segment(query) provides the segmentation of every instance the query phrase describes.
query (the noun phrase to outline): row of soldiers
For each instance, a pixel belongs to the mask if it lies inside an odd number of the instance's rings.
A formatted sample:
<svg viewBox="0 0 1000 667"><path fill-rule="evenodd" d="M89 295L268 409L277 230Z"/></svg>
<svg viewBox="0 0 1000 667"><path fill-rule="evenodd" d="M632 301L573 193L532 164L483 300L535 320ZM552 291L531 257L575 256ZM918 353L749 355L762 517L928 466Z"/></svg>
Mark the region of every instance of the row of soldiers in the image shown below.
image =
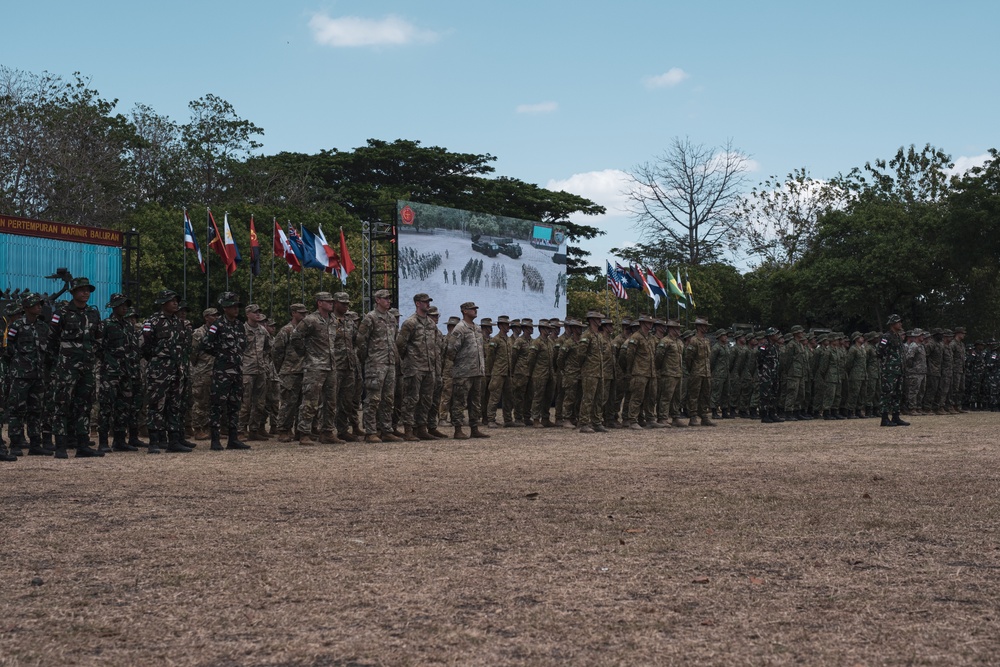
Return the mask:
<svg viewBox="0 0 1000 667"><path fill-rule="evenodd" d="M71 285L72 300L62 304L48 321L40 317L42 298L35 294L22 299L22 315L9 327L4 355L11 453L2 452L7 461L22 453L63 456L70 447L81 457L137 449L140 421L149 429L148 452L187 452L196 446L184 432L221 450L223 429L228 435L225 449L249 449L243 440L267 439L267 429L284 442L407 441L448 437L438 429L440 419L454 426L454 438L489 437L480 427L571 426L587 434L618 426L632 429L715 425L714 418L759 417L765 422L813 418L840 419L884 414L877 349L880 334L807 333L798 325L783 337L775 331L717 330L711 340L708 321L699 317L686 332L678 321L642 316L616 330L612 320L593 310L582 321L501 317L476 321L479 309L470 301L461 306L462 318L450 318L445 335L438 330L439 313L426 293L413 296L414 314L402 322L387 290L375 292L375 308L362 318L350 310L346 292L315 294L315 310L293 303L288 324L276 332L257 304L243 305L232 291L220 296L217 307L204 310L204 325L194 330L176 293L165 289L154 301L159 310L137 328L129 299L117 293L109 300L110 316L102 321L87 302L94 289L83 277ZM950 352L949 382L919 380L922 356L906 346L900 373L917 384L921 401L930 394L953 411L961 410L965 383L963 329L940 333ZM97 395L98 449L90 441L90 407ZM932 340L910 342L925 349L936 349Z"/></svg>

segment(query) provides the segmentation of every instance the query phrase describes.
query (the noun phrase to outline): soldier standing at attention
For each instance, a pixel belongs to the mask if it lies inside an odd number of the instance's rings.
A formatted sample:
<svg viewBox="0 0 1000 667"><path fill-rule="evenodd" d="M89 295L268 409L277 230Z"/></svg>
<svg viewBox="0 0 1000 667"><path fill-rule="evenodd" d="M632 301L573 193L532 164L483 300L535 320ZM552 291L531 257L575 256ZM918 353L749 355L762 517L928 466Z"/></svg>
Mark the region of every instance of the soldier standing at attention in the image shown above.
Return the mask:
<svg viewBox="0 0 1000 667"><path fill-rule="evenodd" d="M659 422L662 426L681 427L687 426L680 418L680 410L681 382L683 375L682 365L683 353L683 345L680 339L681 326L679 322L669 318L665 324L667 333L657 342L656 354L659 382L659 404L658 408Z"/></svg>
<svg viewBox="0 0 1000 667"><path fill-rule="evenodd" d="M400 359L403 386L402 393L401 422L404 428L403 441L430 440L434 438L424 431L428 413L432 410L435 377L433 365L435 358L436 326L428 315L432 299L427 293L418 293L413 298L415 313L404 321L396 336L395 343Z"/></svg>
<svg viewBox="0 0 1000 667"><path fill-rule="evenodd" d="M777 329L770 328L765 331L765 339L757 349L757 359L759 390L759 399L761 418L761 423L777 423L785 421L776 413L780 395L779 386L780 377L778 341L781 335Z"/></svg>
<svg viewBox="0 0 1000 667"><path fill-rule="evenodd" d="M953 375L951 391L949 396L950 412L956 414L968 411L963 408L966 380L966 350L964 342L966 331L965 327L956 327L951 345L953 352Z"/></svg>
<svg viewBox="0 0 1000 667"><path fill-rule="evenodd" d="M271 354L273 363L279 378L280 386L280 399L277 423L277 434L280 442L290 442L294 440L292 432L300 405L303 373L303 355L290 344L292 332L308 313L307 307L299 302L290 306L290 321L276 335L273 342Z"/></svg>
<svg viewBox="0 0 1000 667"><path fill-rule="evenodd" d="M27 427L29 456L52 456L53 450L43 447L42 441L41 420L46 382L46 351L50 334L49 323L40 317L43 299L38 293L30 293L21 299L23 315L14 321L7 330L4 354L10 381L7 405L9 422L8 431L12 453L1 459L8 461L16 460L16 453L25 443L24 428Z"/></svg>
<svg viewBox="0 0 1000 667"><path fill-rule="evenodd" d="M482 426L488 426L488 416L491 414L495 416L495 406L490 411L489 398L489 383L491 375L491 369L489 351L488 345L493 335L493 323L492 319L488 317L480 318L480 332L483 340L484 350L486 361L486 367L480 403L482 407Z"/></svg>
<svg viewBox="0 0 1000 667"><path fill-rule="evenodd" d="M446 338L440 331L438 327L439 317L438 307L431 306L428 311L428 316L434 324L434 356L431 364L434 369L434 390L431 402L431 406L426 416L425 427L429 436L435 439L443 439L447 437L444 433L438 430L439 412L443 387L442 369L444 361Z"/></svg>
<svg viewBox="0 0 1000 667"><path fill-rule="evenodd" d="M862 333L856 331L851 334L851 345L848 351L845 365L848 381L848 394L846 403L848 419L861 418L864 388L867 378L867 370L866 355L864 347L864 337Z"/></svg>
<svg viewBox="0 0 1000 667"><path fill-rule="evenodd" d="M359 361L364 364L365 394L363 413L364 429L366 434L365 442L376 443L384 441L397 442L402 440L392 432L392 415L396 378L397 350L395 345L396 319L389 311L391 306L391 291L381 288L374 293L375 308L364 316L358 328L357 337L357 348Z"/></svg>
<svg viewBox="0 0 1000 667"><path fill-rule="evenodd" d="M439 411L439 421L443 421L450 422L450 400L452 391L451 360L447 359L444 353L447 335L453 330L460 320L457 316L451 316L446 323L446 332L443 336L444 340L441 344L441 350L442 368L441 372L442 384L442 388L440 400L436 406Z"/></svg>
<svg viewBox="0 0 1000 667"><path fill-rule="evenodd" d="M153 302L161 308L142 324L142 355L147 361L147 426L150 438L148 453L160 453L160 445L165 446L168 452L191 452L190 448L183 444L183 365L187 335L184 323L177 315L179 304L178 295L170 290L162 290Z"/></svg>
<svg viewBox="0 0 1000 667"><path fill-rule="evenodd" d="M487 424L490 428L513 426L513 366L512 362L513 342L509 336L510 320L507 315L501 315L497 321L499 332L489 340L486 350L486 366L490 369L489 396L485 411ZM504 420L501 425L496 419L496 410L499 406Z"/></svg>
<svg viewBox="0 0 1000 667"><path fill-rule="evenodd" d="M880 426L909 426L908 422L902 421L899 415L904 381L902 360L903 344L901 333L903 327L900 316L892 313L887 320L888 331L882 335L876 347L876 351L880 360L881 378L881 421Z"/></svg>
<svg viewBox="0 0 1000 667"><path fill-rule="evenodd" d="M728 394L730 361L729 332L724 329L720 329L715 332L716 341L710 347L710 364L712 376L711 385L711 412L713 418L720 417L724 419L729 417L728 412L729 399Z"/></svg>
<svg viewBox="0 0 1000 667"><path fill-rule="evenodd" d="M474 302L465 302L460 306L463 318L448 336L446 352L446 356L452 360L453 392L450 412L452 424L454 428L454 439L485 438L490 437L480 430L482 385L485 372L485 359L483 339L475 324L478 307ZM462 431L463 414L467 407L471 434L466 434Z"/></svg>
<svg viewBox="0 0 1000 667"><path fill-rule="evenodd" d="M564 420L563 427L574 427L578 424L581 382L580 370L582 361L577 352L577 347L583 328L583 324L574 319L567 319L565 323L567 336L561 348L557 362L557 367L561 368L563 399L562 415Z"/></svg>
<svg viewBox="0 0 1000 667"><path fill-rule="evenodd" d="M613 368L614 360L611 347L610 338L601 331L603 318L603 314L597 311L589 311L586 317L588 326L581 334L575 345L575 355L580 361L581 392L578 419L578 429L580 433L606 432L603 421L609 386L614 372Z"/></svg>
<svg viewBox="0 0 1000 667"><path fill-rule="evenodd" d="M243 393L242 362L247 345L246 326L237 318L242 305L234 292L225 292L219 297L218 304L224 314L209 329L202 342L201 349L214 357L211 390L211 411L210 415L211 447L212 451L222 451L221 428L223 410L227 413L228 433L227 449L242 450L251 448L239 440L239 418Z"/></svg>
<svg viewBox="0 0 1000 667"><path fill-rule="evenodd" d="M208 308L203 311L204 324L192 332L191 375L192 407L191 412L191 425L195 432L195 440L209 440L209 413L211 402L211 383L214 358L202 349L201 344L210 327L214 324L218 317L218 310L214 308Z"/></svg>
<svg viewBox="0 0 1000 667"><path fill-rule="evenodd" d="M334 343L336 322L333 316L334 296L328 292L320 292L315 295L316 310L305 317L291 333L290 342L303 357L302 399L298 414L297 427L300 445L314 445L317 439L312 436L317 420L321 420L317 430L321 432L321 441L326 444L340 444L344 443L334 433L337 409L337 373Z"/></svg>
<svg viewBox="0 0 1000 667"><path fill-rule="evenodd" d="M247 348L244 353L242 368L244 388L240 419L241 431L249 431L248 440L255 441L267 440L262 430L265 419L267 380L265 364L266 356L270 354L270 338L261 323L264 317L258 304L251 304L245 307Z"/></svg>
<svg viewBox="0 0 1000 667"><path fill-rule="evenodd" d="M934 412L936 399L941 380L941 373L943 352L942 345L943 332L941 328L931 328L931 338L926 340L925 345L927 364L927 375L922 410L926 415ZM875 345L877 351L881 342Z"/></svg>
<svg viewBox="0 0 1000 667"><path fill-rule="evenodd" d="M357 442L357 436L351 434L349 430L352 425L357 432L357 416L353 400L356 390L356 379L358 372L358 364L355 350L356 328L354 320L348 316L350 298L347 292L338 292L333 294L334 342L334 354L336 362L337 384L337 411L335 426L339 438L346 442Z"/></svg>
<svg viewBox="0 0 1000 667"><path fill-rule="evenodd" d="M519 424L531 426L531 373L528 363L528 352L531 347L534 324L532 318L520 318L521 336L512 341L514 364L514 382L513 389L515 405L514 410L515 421Z"/></svg>
<svg viewBox="0 0 1000 667"><path fill-rule="evenodd" d="M128 419L134 405L133 386L130 374L134 370L130 367L129 332L135 329L126 321L125 315L132 303L124 294L112 294L107 305L111 309L111 314L103 323L103 342L100 356L99 421L99 451L137 451L137 447L130 446L127 441ZM108 447L109 432L114 435L112 447Z"/></svg>
<svg viewBox="0 0 1000 667"><path fill-rule="evenodd" d="M551 330L548 320L542 319L538 323L539 336L531 342L527 352L527 361L532 397L530 415L534 428L550 427L554 426L550 419L549 412L552 396L554 363L551 352L552 344L549 338Z"/></svg>
<svg viewBox="0 0 1000 667"><path fill-rule="evenodd" d="M641 431L640 421L644 419L646 428L659 428L663 426L653 420L656 376L655 361L656 342L651 334L653 319L647 315L643 315L637 320L640 328L626 340L623 347L626 371L630 379L629 395L625 423L628 428Z"/></svg>
<svg viewBox="0 0 1000 667"><path fill-rule="evenodd" d="M699 417L702 426L717 426L709 417L711 390L711 380L712 376L710 363L711 349L706 333L710 324L706 319L699 317L695 320L696 333L688 342L685 352L685 365L688 371L688 404L689 426L695 426L699 424Z"/></svg>
<svg viewBox="0 0 1000 667"><path fill-rule="evenodd" d="M98 310L88 304L91 293L96 289L86 277L72 280L70 291L73 300L61 304L52 317L50 325L49 352L54 364L50 379L53 412L52 427L56 440L55 458L68 459L67 446L76 445L76 457L104 456L90 446L88 437L90 432L89 419L96 389L95 364L101 333L101 322Z"/></svg>

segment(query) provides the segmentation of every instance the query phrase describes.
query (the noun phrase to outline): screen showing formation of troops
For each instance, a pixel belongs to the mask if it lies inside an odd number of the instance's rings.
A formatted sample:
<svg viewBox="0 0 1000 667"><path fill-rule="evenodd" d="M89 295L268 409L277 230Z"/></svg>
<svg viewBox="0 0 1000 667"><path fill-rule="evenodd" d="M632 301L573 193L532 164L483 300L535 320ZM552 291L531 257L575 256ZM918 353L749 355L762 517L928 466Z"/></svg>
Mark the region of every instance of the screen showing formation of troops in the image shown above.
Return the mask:
<svg viewBox="0 0 1000 667"><path fill-rule="evenodd" d="M351 310L348 293L316 293L313 308L292 303L289 323L278 330L256 304L243 305L236 293L226 292L202 314L205 324L195 329L175 291L164 290L155 299L156 310L141 325L128 297L112 294L105 320L88 301L95 288L87 278L76 278L70 286L71 300L58 303L50 317L43 316L44 297L34 293L22 297L5 333L0 380L0 418L7 423L9 447L0 439L0 461L16 461L19 455L97 457L113 451L190 452L199 440L209 440L211 450L243 450L268 436L302 445L430 440L450 437L437 427L448 423L454 439L488 438L485 427L565 427L592 434L614 428L647 429L716 425L715 419L753 418L765 423L816 419L834 420L881 417L881 426L907 426L901 415L996 410L1000 396L1000 369L996 340L966 345L964 328L904 331L899 315L889 316L885 332L808 332L796 325L785 335L775 329L719 329L709 335L710 322L697 317L693 329L645 315L616 324L601 312L591 311L582 319L479 318L476 303L466 301L446 324L446 335L438 329L440 314L427 293L413 296L414 313L402 321L387 289L374 292L375 309L361 317ZM98 443L90 441L95 423Z"/></svg>

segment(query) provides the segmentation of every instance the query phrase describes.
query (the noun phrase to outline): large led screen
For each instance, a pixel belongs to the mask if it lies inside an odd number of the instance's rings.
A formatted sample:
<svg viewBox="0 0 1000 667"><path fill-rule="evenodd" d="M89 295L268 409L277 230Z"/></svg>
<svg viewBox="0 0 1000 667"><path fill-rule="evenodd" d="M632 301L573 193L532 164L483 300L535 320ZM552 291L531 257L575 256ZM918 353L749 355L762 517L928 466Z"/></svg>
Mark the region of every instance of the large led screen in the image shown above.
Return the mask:
<svg viewBox="0 0 1000 667"><path fill-rule="evenodd" d="M453 315L461 317L460 304L473 300L479 307L479 317L497 319L501 314L515 318L530 317L537 323L538 319L564 318L566 311L566 233L562 228L537 222L399 200L397 204L397 234L399 246L399 268L400 310L404 318L413 313L412 296L422 292L430 295L441 314L439 325L443 332L448 318Z"/></svg>

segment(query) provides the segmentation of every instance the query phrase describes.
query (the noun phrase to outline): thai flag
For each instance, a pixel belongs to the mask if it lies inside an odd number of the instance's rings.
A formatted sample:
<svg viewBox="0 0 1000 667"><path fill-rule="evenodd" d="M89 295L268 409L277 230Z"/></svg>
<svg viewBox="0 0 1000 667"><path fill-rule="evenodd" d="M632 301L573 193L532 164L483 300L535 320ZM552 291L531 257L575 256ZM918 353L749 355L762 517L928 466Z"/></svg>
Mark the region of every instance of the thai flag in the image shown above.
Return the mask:
<svg viewBox="0 0 1000 667"><path fill-rule="evenodd" d="M195 251L199 262L200 267L203 273L207 270L198 244L194 235L192 226L186 210L183 212L184 220L184 242L187 249Z"/></svg>

